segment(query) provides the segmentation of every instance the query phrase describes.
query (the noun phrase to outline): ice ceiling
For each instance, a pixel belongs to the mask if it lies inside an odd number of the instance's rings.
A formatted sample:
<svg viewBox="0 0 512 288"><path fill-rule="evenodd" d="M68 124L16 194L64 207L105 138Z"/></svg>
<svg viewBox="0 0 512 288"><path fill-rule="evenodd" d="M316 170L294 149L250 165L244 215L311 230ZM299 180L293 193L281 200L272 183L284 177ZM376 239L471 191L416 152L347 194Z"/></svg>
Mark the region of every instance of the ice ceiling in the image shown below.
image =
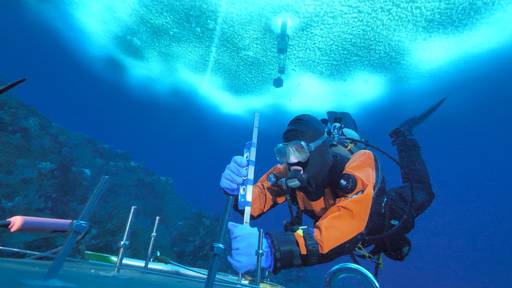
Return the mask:
<svg viewBox="0 0 512 288"><path fill-rule="evenodd" d="M346 0L342 1L312 0L307 1L287 0L110 0L83 1L57 1L34 5L53 12L51 19L58 23L65 19L71 20L71 25L61 25L68 36L80 40L80 47L93 53L91 57L104 56L113 58L129 71L130 79L142 79L151 86L158 86L165 97L174 97L165 89L182 82L197 90L195 94L227 113L238 113L277 107L292 111L324 111L331 109L352 111L371 101L380 100L392 85L422 77L468 57L488 52L512 42L512 0L402 0ZM283 88L272 87L272 81L277 75L278 60L277 47L279 24L284 19L288 24L289 42Z"/></svg>

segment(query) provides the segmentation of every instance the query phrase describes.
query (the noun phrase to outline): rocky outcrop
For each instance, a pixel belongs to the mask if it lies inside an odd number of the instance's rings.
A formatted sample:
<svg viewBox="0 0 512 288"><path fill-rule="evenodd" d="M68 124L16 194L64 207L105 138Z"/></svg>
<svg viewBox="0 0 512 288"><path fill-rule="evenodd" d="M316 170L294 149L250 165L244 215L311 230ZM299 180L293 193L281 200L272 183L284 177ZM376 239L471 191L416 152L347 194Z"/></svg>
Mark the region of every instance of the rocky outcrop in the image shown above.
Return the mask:
<svg viewBox="0 0 512 288"><path fill-rule="evenodd" d="M84 242L87 249L110 253L115 251L122 235L131 205L138 206L131 239L131 256L143 257L155 216L162 216L161 226L159 230L159 247L163 253L170 253L174 251L173 245L168 242L182 216L191 212L190 207L175 195L171 178L161 177L142 167L126 154L101 144L90 138L69 132L55 125L36 111L13 97L2 95L0 102L0 220L16 215L42 216L73 219L78 217L88 198L102 175L110 175L110 182L107 189L93 213L91 221L92 228ZM46 233L34 234L7 234L4 230L0 235L1 245L42 250L57 246L64 238Z"/></svg>

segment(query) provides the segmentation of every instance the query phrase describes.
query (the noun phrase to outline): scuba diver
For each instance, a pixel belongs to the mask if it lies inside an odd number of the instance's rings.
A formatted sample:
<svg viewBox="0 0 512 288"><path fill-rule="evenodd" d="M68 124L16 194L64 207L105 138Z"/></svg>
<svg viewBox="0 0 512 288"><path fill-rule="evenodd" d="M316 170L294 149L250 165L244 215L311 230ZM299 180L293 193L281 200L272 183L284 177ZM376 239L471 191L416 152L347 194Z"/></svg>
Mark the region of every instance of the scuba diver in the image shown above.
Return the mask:
<svg viewBox="0 0 512 288"><path fill-rule="evenodd" d="M419 144L413 136L413 128L423 121L443 103L443 99L420 116L411 118L390 133L392 144L396 146L402 181L402 186L387 189L376 156L367 147L378 148L361 139L356 123L349 113L339 112L328 112L328 119L320 120L310 115L298 115L289 122L283 134L283 143L276 146L274 151L279 164L273 167L254 184L252 198L251 218L257 218L279 204L288 203L291 216L290 221L286 223L283 232L265 234L261 267L274 273L293 267L307 266L328 262L341 256L348 255L357 263L356 256L372 259L381 258L382 253L392 260L403 261L410 251L411 243L406 235L413 229L415 220L420 215L431 205L434 195L425 163L421 155ZM241 273L256 269L257 228L230 222L228 226L230 232L232 252L228 258L234 269ZM234 156L221 176L220 186L227 194L237 195L247 173L247 160L241 156ZM303 213L313 219L314 227L309 228L302 223Z"/></svg>

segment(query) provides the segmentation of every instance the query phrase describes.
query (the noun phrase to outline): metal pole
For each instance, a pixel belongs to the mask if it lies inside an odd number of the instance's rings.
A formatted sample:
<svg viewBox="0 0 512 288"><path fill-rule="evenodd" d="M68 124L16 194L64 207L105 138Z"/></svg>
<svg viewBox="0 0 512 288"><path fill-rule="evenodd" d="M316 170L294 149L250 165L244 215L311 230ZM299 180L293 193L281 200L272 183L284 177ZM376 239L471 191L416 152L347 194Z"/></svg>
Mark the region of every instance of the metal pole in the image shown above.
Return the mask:
<svg viewBox="0 0 512 288"><path fill-rule="evenodd" d="M212 244L212 259L209 266L207 278L205 284L204 288L209 288L213 287L215 280L218 268L218 263L219 257L224 254L224 246L223 244L229 218L230 212L232 208L234 200L234 196L229 195L224 210L224 212L221 224L221 228L218 237L218 241Z"/></svg>
<svg viewBox="0 0 512 288"><path fill-rule="evenodd" d="M124 234L123 239L120 243L120 248L119 252L115 269L115 272L118 273L120 272L120 267L121 267L124 256L125 250L128 248L129 244L128 238L131 230L131 226L135 211L137 207L132 205L131 209L127 224L125 230Z"/></svg>
<svg viewBox="0 0 512 288"><path fill-rule="evenodd" d="M269 282L270 280L270 273L271 275L270 271L266 270L265 269L265 273L264 282Z"/></svg>
<svg viewBox="0 0 512 288"><path fill-rule="evenodd" d="M67 238L65 243L59 253L54 260L48 269L44 279L48 280L55 279L62 268L66 259L74 247L79 236L87 230L89 226L88 221L91 214L99 199L105 190L107 183L109 179L109 176L103 176L92 194L78 219L71 223L71 232Z"/></svg>
<svg viewBox="0 0 512 288"><path fill-rule="evenodd" d="M258 247L256 251L257 261L257 266L256 285L260 286L259 285L261 281L261 266L262 258L264 253L263 248L263 231L262 229L258 229Z"/></svg>
<svg viewBox="0 0 512 288"><path fill-rule="evenodd" d="M151 238L150 243L148 249L147 255L144 267L146 269L148 269L149 262L151 261L152 254L154 242L157 235L156 233L159 222L160 217L158 215L155 220L153 231L151 235Z"/></svg>
<svg viewBox="0 0 512 288"><path fill-rule="evenodd" d="M247 160L249 165L248 170L248 176L245 181L245 185L240 186L240 191L238 201L239 208L244 209L244 225L249 225L251 210L252 194L254 179L254 172L259 124L259 112L254 114L252 141L247 143L244 149L244 156ZM224 247L223 243L224 235L226 231L230 213L233 205L234 197L235 196L229 195L226 204L223 217L221 224L221 230L218 238L218 242L212 244L213 253L211 262L209 267L208 274L204 287L209 288L213 287L218 267L218 257L224 254Z"/></svg>

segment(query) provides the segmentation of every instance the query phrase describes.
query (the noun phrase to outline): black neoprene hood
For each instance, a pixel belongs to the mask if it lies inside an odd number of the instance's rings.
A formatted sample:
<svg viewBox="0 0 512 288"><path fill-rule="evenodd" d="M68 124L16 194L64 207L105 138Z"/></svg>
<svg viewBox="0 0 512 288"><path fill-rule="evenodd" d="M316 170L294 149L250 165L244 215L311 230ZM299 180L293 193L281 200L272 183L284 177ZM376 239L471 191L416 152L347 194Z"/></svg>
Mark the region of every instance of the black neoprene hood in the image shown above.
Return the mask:
<svg viewBox="0 0 512 288"><path fill-rule="evenodd" d="M309 200L315 201L321 197L328 182L328 172L332 163L332 156L329 150L328 141L325 141L313 151L311 151L311 155L308 160L306 165L304 171L307 176L307 184L298 189L305 193ZM283 141L286 142L300 140L311 143L317 140L325 134L325 128L321 121L317 118L311 115L306 114L302 114L292 118L283 134Z"/></svg>
<svg viewBox="0 0 512 288"><path fill-rule="evenodd" d="M288 142L297 140L301 140L307 143L313 142L317 140L324 135L325 131L324 125L322 124L320 120L313 116L308 114L302 114L293 118L288 124L287 128L283 134L283 141Z"/></svg>

